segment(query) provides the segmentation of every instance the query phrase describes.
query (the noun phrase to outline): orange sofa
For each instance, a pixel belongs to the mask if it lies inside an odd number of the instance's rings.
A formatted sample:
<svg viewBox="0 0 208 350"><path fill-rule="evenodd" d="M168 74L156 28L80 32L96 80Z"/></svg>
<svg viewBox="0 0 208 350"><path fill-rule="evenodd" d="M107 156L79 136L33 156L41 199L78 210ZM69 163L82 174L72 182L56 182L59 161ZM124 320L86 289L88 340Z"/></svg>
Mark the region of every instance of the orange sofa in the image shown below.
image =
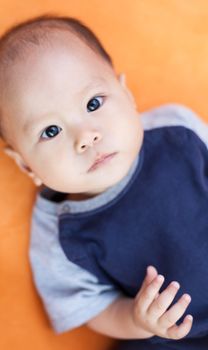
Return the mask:
<svg viewBox="0 0 208 350"><path fill-rule="evenodd" d="M82 20L92 28L102 41L112 56L117 72L124 72L129 86L134 94L138 105L138 110L142 111L153 106L168 102L176 102L188 105L201 115L204 120L208 121L208 104L207 100L208 84L208 0L191 0L187 1L175 0L131 0L107 0L103 2L99 0L78 0L74 1L60 0L30 0L26 1L8 0L0 0L1 15L0 28L1 33L12 24L30 17L46 13L75 16ZM13 160L3 153L4 142L0 139L0 290L0 348L6 350L66 350L70 349L81 350L98 350L111 349L114 340L93 332L84 326L69 332L57 336L52 330L40 299L34 287L28 257L28 250L31 212L37 189L29 178L18 169Z"/></svg>

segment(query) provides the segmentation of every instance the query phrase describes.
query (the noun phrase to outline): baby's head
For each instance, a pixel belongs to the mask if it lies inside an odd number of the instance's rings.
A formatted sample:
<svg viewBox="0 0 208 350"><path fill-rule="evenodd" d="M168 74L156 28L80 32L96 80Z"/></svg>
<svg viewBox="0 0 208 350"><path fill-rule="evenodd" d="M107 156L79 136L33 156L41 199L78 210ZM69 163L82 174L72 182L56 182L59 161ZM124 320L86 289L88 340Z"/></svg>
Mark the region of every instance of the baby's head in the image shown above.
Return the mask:
<svg viewBox="0 0 208 350"><path fill-rule="evenodd" d="M110 57L90 29L75 19L52 16L42 16L23 23L9 30L0 41L0 115L1 135L7 144L6 153L12 157L23 171L33 178L34 182L38 185L43 184L57 191L69 193L83 193L92 195L103 191L120 181L128 172L141 147L143 136L143 132L134 100L124 81L123 77L116 74ZM98 160L106 158L102 162Z"/></svg>

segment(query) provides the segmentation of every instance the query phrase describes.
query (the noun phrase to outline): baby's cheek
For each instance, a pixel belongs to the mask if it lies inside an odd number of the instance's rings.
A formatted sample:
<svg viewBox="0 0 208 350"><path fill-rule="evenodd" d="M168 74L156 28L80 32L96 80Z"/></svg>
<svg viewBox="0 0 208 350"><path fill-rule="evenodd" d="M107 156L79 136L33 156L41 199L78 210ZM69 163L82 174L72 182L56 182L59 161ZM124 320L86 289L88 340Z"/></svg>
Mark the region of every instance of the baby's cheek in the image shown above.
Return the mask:
<svg viewBox="0 0 208 350"><path fill-rule="evenodd" d="M143 142L143 138L144 132L143 134L143 129L138 118L133 120L127 132L127 128L126 127L125 137L126 143L128 138L129 145L132 150L137 153L140 149Z"/></svg>

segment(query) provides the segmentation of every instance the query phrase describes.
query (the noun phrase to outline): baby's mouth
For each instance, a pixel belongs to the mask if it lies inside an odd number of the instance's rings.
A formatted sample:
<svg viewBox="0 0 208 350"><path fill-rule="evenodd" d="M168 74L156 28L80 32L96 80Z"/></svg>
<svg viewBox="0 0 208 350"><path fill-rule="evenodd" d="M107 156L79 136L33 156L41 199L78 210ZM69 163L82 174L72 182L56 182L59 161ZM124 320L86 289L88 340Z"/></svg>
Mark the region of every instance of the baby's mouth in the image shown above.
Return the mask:
<svg viewBox="0 0 208 350"><path fill-rule="evenodd" d="M88 170L88 172L90 172L105 164L111 160L117 153L118 152L112 152L114 153L104 154L103 154L97 158L96 159L94 163L92 165Z"/></svg>

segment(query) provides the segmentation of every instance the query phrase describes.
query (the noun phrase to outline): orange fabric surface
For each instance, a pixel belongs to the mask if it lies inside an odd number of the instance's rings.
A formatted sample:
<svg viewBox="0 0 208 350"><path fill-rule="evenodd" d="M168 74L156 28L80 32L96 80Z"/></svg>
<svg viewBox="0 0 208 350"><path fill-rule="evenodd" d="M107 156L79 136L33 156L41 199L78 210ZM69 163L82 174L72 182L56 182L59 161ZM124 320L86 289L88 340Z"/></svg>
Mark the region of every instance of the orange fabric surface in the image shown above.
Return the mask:
<svg viewBox="0 0 208 350"><path fill-rule="evenodd" d="M0 26L1 32L11 25L32 16L48 13L53 13L78 17L91 27L103 42L106 48L112 56L117 72L124 72L129 86L134 94L140 111L165 102L178 102L188 105L201 115L204 120L208 121L208 105L207 101L208 83L208 0L191 0L187 1L175 0L104 0L70 0L29 0L25 1L9 0L0 0L1 15ZM28 257L28 251L31 211L37 189L29 178L18 169L13 160L1 152L5 142L0 141L0 279L0 348L6 350L22 350L26 349L35 350L64 350L72 349L81 350L85 349L96 350L110 349L114 340L95 333L84 327L59 335L55 335L50 327L49 323L41 302L34 287Z"/></svg>

